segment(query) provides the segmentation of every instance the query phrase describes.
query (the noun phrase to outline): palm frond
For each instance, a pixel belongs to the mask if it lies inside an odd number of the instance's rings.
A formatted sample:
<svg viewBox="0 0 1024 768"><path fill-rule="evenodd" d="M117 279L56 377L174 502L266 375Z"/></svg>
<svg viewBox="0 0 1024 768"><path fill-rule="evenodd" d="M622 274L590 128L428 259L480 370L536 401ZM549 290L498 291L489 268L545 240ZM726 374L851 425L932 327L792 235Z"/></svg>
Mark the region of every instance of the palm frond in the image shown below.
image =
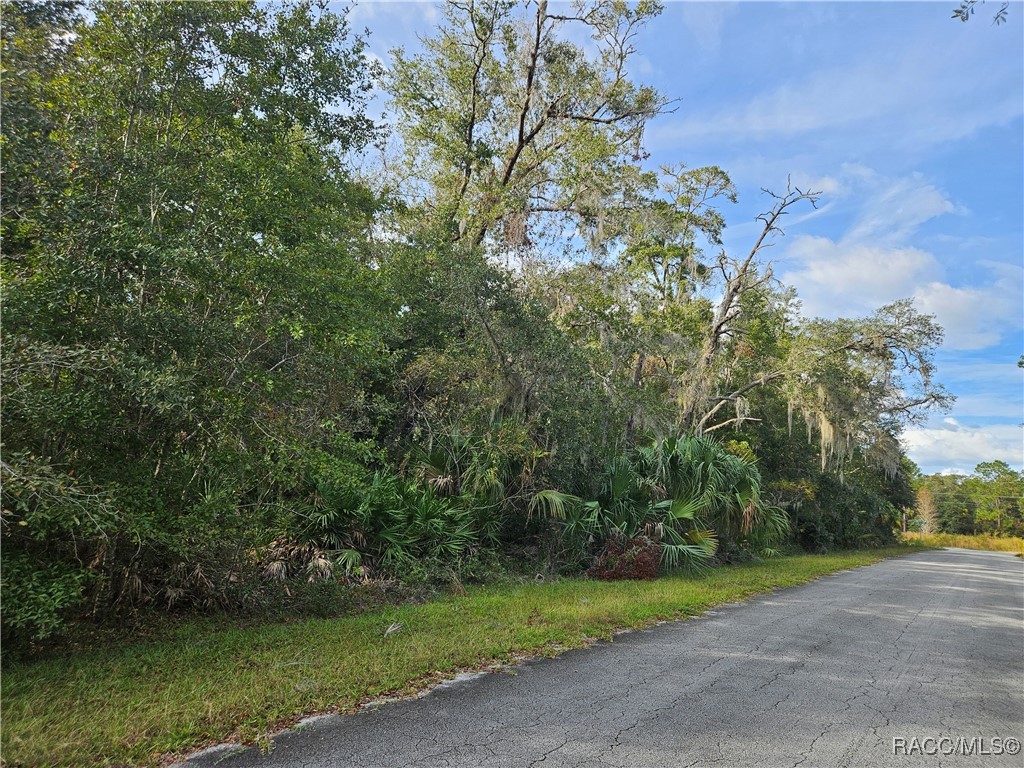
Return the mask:
<svg viewBox="0 0 1024 768"><path fill-rule="evenodd" d="M582 502L582 498L553 489L538 491L532 498L528 507L528 516L536 515L563 520L567 519L569 510Z"/></svg>

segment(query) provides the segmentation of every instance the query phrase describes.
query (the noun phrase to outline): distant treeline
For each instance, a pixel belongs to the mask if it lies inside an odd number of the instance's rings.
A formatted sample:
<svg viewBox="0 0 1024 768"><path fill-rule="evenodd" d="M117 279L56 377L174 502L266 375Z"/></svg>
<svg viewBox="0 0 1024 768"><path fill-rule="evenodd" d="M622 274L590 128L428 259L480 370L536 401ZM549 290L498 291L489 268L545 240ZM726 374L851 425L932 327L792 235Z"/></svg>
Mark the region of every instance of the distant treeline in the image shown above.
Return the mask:
<svg viewBox="0 0 1024 768"><path fill-rule="evenodd" d="M928 533L973 534L990 534L998 536L1024 536L1024 473L1013 469L1003 461L979 463L971 475L939 474L920 477L915 482L917 501L917 528Z"/></svg>

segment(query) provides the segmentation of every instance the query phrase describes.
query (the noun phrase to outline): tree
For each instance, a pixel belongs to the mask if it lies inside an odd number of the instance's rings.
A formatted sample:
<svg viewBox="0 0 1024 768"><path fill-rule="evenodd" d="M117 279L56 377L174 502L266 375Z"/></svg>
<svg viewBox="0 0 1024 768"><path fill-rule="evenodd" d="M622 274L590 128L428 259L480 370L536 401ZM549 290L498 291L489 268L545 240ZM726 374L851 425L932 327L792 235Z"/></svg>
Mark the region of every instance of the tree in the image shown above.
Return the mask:
<svg viewBox="0 0 1024 768"><path fill-rule="evenodd" d="M1024 476L1019 472L1013 470L1004 461L981 462L974 468L972 490L978 505L976 520L997 535L1004 533L1006 528L1016 532L1020 527L1020 512L1024 495Z"/></svg>
<svg viewBox="0 0 1024 768"><path fill-rule="evenodd" d="M695 298L698 290L709 278L710 266L705 262L704 246L720 247L722 233L726 225L725 219L715 206L716 201L723 199L733 203L737 201L735 188L727 173L717 166L688 169L682 164L675 166L663 166L660 170L662 197L652 197L631 213L620 236L625 248L622 257L627 273L638 282L638 288L648 291L661 303L686 304Z"/></svg>
<svg viewBox="0 0 1024 768"><path fill-rule="evenodd" d="M668 101L650 87L634 85L625 72L635 52L633 42L641 26L662 11L659 3L648 0L632 6L613 0L577 0L563 13L544 0L528 3L521 14L510 0L466 0L446 3L445 21L435 36L423 40L425 51L412 57L397 49L388 85L400 118L399 129L408 157L408 175L419 185L414 200L443 238L479 246L490 236L513 246L535 242L542 228L537 218L563 217L600 231L608 208L619 204L643 175L636 164L643 154L641 141L647 121L664 110ZM591 57L565 37L567 28L591 37L597 52Z"/></svg>
<svg viewBox="0 0 1024 768"><path fill-rule="evenodd" d="M976 504L970 492L970 486L966 484L966 476L952 475L941 477L937 483L938 487L935 494L939 502L940 510L940 527L943 532L959 534L973 534L977 532L977 528L975 518Z"/></svg>
<svg viewBox="0 0 1024 768"><path fill-rule="evenodd" d="M799 374L787 379L787 391L792 408L801 410L807 423L815 428L821 437L823 463L832 458L841 459L854 443L873 446L877 458L893 471L897 470L900 452L896 439L903 426L920 420L928 408L948 409L953 399L934 379L933 353L942 341L942 331L932 316L919 314L908 299L885 306L868 318L858 320L814 321L801 333L790 357L790 370Z"/></svg>
<svg viewBox="0 0 1024 768"><path fill-rule="evenodd" d="M979 463L971 475L933 475L920 478L916 483L918 495L918 510L923 516L922 503L926 507L933 501L937 520L936 532L963 534L1021 535L1024 530L1024 473L1018 472L1001 460Z"/></svg>
<svg viewBox="0 0 1024 768"><path fill-rule="evenodd" d="M926 487L920 487L917 492L917 499L916 508L918 513L924 524L923 529L925 533L939 533L939 522L934 495L931 489Z"/></svg>
<svg viewBox="0 0 1024 768"><path fill-rule="evenodd" d="M733 198L728 177L716 167L672 177L686 190L665 207L674 210L683 245L673 245L664 241L656 248L642 251L661 302L656 313L664 315L669 294L675 304L687 304L700 296L700 287L711 284L720 297L689 356L684 355L679 387L679 424L702 434L745 421L745 400L753 390L770 385L783 387L793 408L803 409L806 422L814 422L824 446L823 461L854 438L879 447L894 468L901 453L894 440L901 425L919 417L923 408L948 406L952 399L934 380L933 354L943 335L933 318L919 314L908 301L894 303L863 320L792 322L791 296L776 289L771 269L760 264L759 255L781 231L780 221L796 203L816 203L816 194L789 187L783 195L773 195L775 205L759 218L764 227L745 257L736 260L723 251L711 267L703 264L692 237L700 231L711 244L719 242L724 220L710 204L718 197ZM636 247L625 249L636 263ZM722 419L728 405L736 414ZM643 369L643 352L637 370Z"/></svg>
<svg viewBox="0 0 1024 768"><path fill-rule="evenodd" d="M382 260L386 273L405 275L395 283L410 310L402 325L442 309L448 314L441 333L403 359L416 389L426 383L420 373L443 368L447 373L430 387L430 401L450 423L468 420L486 432L485 422L513 417L527 422L538 445L554 446L552 471L560 476L562 467L583 473L604 463L608 446L622 442L616 413L621 406L594 372L600 368L565 328L551 323L542 285L553 274L536 264L537 280L523 280L526 270L499 269L495 262L522 265L545 253L545 232L564 231L566 223L590 242L610 237L625 206L649 180L639 166L646 121L666 108L667 101L651 88L633 83L626 74L638 29L662 10L657 3L626 4L602 0L555 8L542 1L520 5L502 0L447 3L444 24L415 57L397 50L387 81L398 114L404 161L397 165L408 213L397 224L412 246L395 248ZM407 435L418 434L429 415L420 403L403 419ZM581 33L593 39L593 55L568 39ZM582 241L571 234L559 246L577 248ZM430 277L427 287L416 273ZM427 290L416 296L416 284Z"/></svg>
<svg viewBox="0 0 1024 768"><path fill-rule="evenodd" d="M732 259L723 251L716 266L723 280L723 290L712 320L693 365L681 402L681 424L700 433L718 428L729 422L713 423L713 419L726 405L739 403L742 396L751 389L784 375L782 371L763 372L755 381L747 382L727 393L714 390L721 377L722 363L731 350L726 347L741 342L744 328L743 300L768 288L773 278L770 269L762 270L758 257L763 248L769 246L772 237L781 232L780 222L792 206L804 201L816 203L816 194L788 186L784 195L770 193L775 202L771 209L757 218L764 226L747 255L741 259Z"/></svg>
<svg viewBox="0 0 1024 768"><path fill-rule="evenodd" d="M359 38L349 38L345 19L304 2L272 12L248 3L96 4L88 17L32 4L4 7L4 64L19 77L4 77L4 104L15 102L14 119L4 121L3 401L4 411L3 573L50 573L50 583L67 585L46 607L5 600L5 622L25 621L44 633L54 627L54 610L76 602L89 582L95 607L107 608L150 599L173 600L174 572L191 573L197 559L220 547L237 559L249 543L283 525L308 476L348 453L358 455L372 428L358 404L380 368L381 298L367 248L369 221L377 203L345 170L339 151L360 148L374 133L361 111L371 81ZM231 559L208 558L225 574Z"/></svg>

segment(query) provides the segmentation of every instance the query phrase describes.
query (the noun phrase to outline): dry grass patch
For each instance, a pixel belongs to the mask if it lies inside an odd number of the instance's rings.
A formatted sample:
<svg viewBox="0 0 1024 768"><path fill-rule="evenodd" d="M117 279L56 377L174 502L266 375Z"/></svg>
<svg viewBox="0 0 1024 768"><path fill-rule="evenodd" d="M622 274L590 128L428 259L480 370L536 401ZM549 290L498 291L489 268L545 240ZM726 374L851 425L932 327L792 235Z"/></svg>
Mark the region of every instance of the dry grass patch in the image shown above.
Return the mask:
<svg viewBox="0 0 1024 768"><path fill-rule="evenodd" d="M1016 537L999 537L988 535L929 534L909 532L903 535L907 543L938 547L951 547L980 550L1009 552L1024 557L1024 539Z"/></svg>

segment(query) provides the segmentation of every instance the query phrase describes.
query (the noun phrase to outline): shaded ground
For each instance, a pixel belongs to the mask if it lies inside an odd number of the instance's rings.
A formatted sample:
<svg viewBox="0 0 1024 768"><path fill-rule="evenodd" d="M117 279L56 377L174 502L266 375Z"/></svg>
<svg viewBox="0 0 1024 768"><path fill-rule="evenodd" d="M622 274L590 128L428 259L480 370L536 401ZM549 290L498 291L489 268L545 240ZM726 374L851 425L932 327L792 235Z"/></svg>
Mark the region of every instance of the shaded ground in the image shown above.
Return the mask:
<svg viewBox="0 0 1024 768"><path fill-rule="evenodd" d="M1024 560L1005 553L947 550L918 554L843 573L720 610L702 618L617 637L616 641L442 687L424 698L386 705L355 715L326 717L277 737L269 755L252 749L233 755L213 750L188 761L188 768L261 766L457 767L590 766L887 766L1024 765L1021 754L979 755L979 750L998 751L997 738L1024 740ZM894 739L902 739L912 752L915 738L934 755L894 754ZM974 755L942 755L960 737L974 740Z"/></svg>

